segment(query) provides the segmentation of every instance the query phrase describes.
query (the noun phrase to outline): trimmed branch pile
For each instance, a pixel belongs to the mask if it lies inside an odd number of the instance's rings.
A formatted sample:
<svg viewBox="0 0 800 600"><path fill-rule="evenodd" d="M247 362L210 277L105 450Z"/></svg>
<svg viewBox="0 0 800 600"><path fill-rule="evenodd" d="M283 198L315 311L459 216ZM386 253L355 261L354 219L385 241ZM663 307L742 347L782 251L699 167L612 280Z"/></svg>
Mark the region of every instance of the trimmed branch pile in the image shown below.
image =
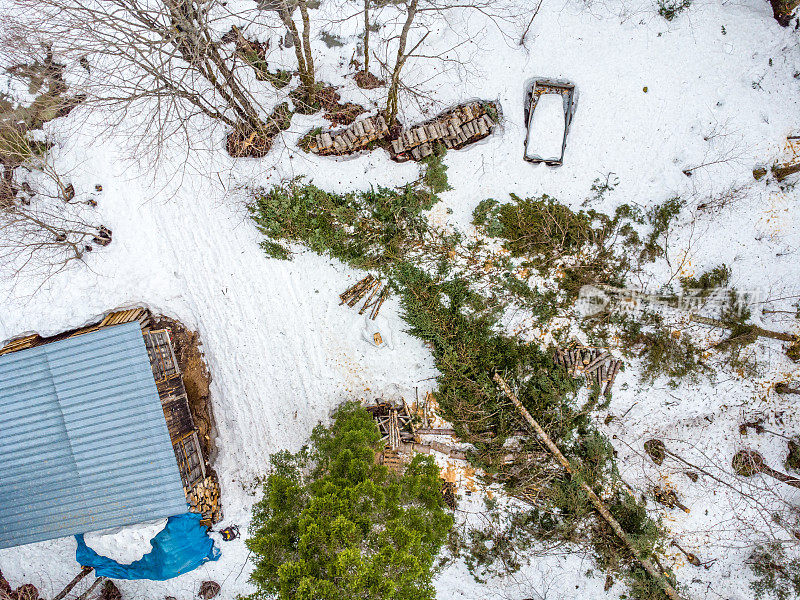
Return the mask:
<svg viewBox="0 0 800 600"><path fill-rule="evenodd" d="M393 139L389 139L390 130L384 117L380 115L357 121L348 127L337 131L323 132L312 136L308 148L310 152L321 155L343 155L373 148L379 140L387 140L391 159L401 162L409 160L420 160L433 154L439 144L448 149L459 149L491 135L496 123L497 105L490 102L470 102L445 112L431 120L402 131Z"/></svg>

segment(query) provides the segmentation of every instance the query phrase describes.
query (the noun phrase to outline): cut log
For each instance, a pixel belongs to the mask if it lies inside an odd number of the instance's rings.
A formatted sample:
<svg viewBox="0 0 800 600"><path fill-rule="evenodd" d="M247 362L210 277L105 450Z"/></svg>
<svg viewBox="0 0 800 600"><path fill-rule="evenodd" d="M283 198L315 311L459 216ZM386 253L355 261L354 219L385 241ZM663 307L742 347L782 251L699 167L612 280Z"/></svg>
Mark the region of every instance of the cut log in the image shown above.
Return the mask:
<svg viewBox="0 0 800 600"><path fill-rule="evenodd" d="M659 573L647 557L641 555L621 526L602 501L588 484L580 479L579 483L598 512L645 570L662 589L671 600L681 600L679 595L666 579ZM575 475L572 466L549 436L522 404L499 373L495 373L494 380L501 388L555 459L571 476Z"/></svg>
<svg viewBox="0 0 800 600"><path fill-rule="evenodd" d="M65 587L65 588L54 597L53 600L62 600L84 577L93 571L94 568L89 566L83 566L81 570Z"/></svg>
<svg viewBox="0 0 800 600"><path fill-rule="evenodd" d="M603 364L607 360L611 358L610 352L604 351L599 357L595 358L586 366L585 371L586 373L590 373Z"/></svg>
<svg viewBox="0 0 800 600"><path fill-rule="evenodd" d="M104 577L99 577L94 581L88 589L81 594L82 595L77 596L75 600L85 600L97 586L107 579Z"/></svg>
<svg viewBox="0 0 800 600"><path fill-rule="evenodd" d="M382 305L388 296L389 294L389 285L385 285L372 311L369 316L373 321L376 318Z"/></svg>
<svg viewBox="0 0 800 600"><path fill-rule="evenodd" d="M617 373L619 371L621 364L621 360L616 360L610 368L610 372L606 386L604 391L604 395L609 393Z"/></svg>

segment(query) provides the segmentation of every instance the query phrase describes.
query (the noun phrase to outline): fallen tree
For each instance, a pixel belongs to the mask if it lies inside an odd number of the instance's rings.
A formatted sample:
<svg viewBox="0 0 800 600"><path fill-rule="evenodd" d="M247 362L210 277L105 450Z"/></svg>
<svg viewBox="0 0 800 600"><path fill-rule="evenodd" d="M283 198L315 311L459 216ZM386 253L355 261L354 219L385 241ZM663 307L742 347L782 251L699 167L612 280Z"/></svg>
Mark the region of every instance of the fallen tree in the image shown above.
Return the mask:
<svg viewBox="0 0 800 600"><path fill-rule="evenodd" d="M613 516L600 498L585 481L580 481L579 483L600 515L608 524L619 538L628 548L635 558L652 578L659 583L666 595L672 600L682 600L673 587L654 566L647 557L643 556L633 544L619 523ZM545 431L522 404L499 373L495 373L493 379L498 384L505 394L514 404L517 409L558 463L572 476L574 472L573 467Z"/></svg>

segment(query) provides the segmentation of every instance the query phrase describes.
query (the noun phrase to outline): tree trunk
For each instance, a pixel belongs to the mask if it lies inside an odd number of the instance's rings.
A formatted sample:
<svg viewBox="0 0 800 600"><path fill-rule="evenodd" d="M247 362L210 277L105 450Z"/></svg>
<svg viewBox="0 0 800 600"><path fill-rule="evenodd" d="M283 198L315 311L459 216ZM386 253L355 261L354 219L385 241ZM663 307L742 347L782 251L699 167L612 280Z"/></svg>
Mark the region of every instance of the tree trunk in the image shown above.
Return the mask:
<svg viewBox="0 0 800 600"><path fill-rule="evenodd" d="M612 515L604 504L587 483L582 481L579 483L596 509L623 543L627 546L636 559L653 579L660 585L667 596L672 600L681 600L676 591L656 569L647 557L641 556L619 523ZM574 472L571 465L548 435L522 404L507 384L499 374L495 373L494 380L514 404L518 410L559 464L572 476Z"/></svg>
<svg viewBox="0 0 800 600"><path fill-rule="evenodd" d="M289 33L293 37L295 53L297 58L299 74L306 101L310 105L314 103L315 89L314 65L310 45L310 23L306 1L298 0L303 23L303 34L302 39L292 17L286 0L282 0L278 12Z"/></svg>
<svg viewBox="0 0 800 600"><path fill-rule="evenodd" d="M217 48L206 27L201 14L193 3L176 0L164 0L175 25L190 41L186 43L179 43L178 46L185 60L196 66L198 70L220 94L232 110L236 113L238 121L249 129L256 131L264 127L254 107L219 53ZM214 67L220 73L221 78L217 76Z"/></svg>
<svg viewBox="0 0 800 600"><path fill-rule="evenodd" d="M796 335L768 330L758 327L753 327L753 333L760 337L765 337L787 342L793 342L798 339ZM690 318L691 321L715 327L721 328L730 329L730 324L720 320L692 314Z"/></svg>
<svg viewBox="0 0 800 600"><path fill-rule="evenodd" d="M391 83L387 97L386 120L389 128L396 124L398 108L398 94L400 78L400 73L407 57L405 52L409 30L416 15L418 4L418 0L411 0L408 6L407 17L400 36L397 56L391 79Z"/></svg>
<svg viewBox="0 0 800 600"><path fill-rule="evenodd" d="M370 34L369 11L370 0L364 0L364 67L363 69L365 76L369 73L369 40Z"/></svg>
<svg viewBox="0 0 800 600"><path fill-rule="evenodd" d="M84 566L76 577L71 580L67 585L62 591L53 598L53 600L62 600L81 580L93 570L93 567Z"/></svg>
<svg viewBox="0 0 800 600"><path fill-rule="evenodd" d="M300 9L303 26L303 48L305 55L305 61L306 67L312 86L308 91L309 93L313 93L314 73L314 63L311 49L310 34L310 22L306 0L298 0L298 4Z"/></svg>
<svg viewBox="0 0 800 600"><path fill-rule="evenodd" d="M764 465L760 468L761 472L770 476L781 482L796 488L800 488L800 479L793 477L771 468L766 465Z"/></svg>

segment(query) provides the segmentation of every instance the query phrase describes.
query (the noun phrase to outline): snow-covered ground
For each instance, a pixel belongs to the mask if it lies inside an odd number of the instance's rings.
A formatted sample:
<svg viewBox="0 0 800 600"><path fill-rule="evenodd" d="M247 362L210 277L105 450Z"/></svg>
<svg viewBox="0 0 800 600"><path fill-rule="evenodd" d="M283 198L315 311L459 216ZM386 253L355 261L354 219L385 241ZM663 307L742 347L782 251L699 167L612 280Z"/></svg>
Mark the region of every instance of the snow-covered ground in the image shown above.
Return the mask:
<svg viewBox="0 0 800 600"><path fill-rule="evenodd" d="M402 118L409 123L466 98L498 99L503 109L503 130L482 143L445 156L451 190L432 211L434 220L469 231L472 210L481 199L546 193L577 209L589 195L592 182L613 172L620 184L591 208L608 211L625 201L647 207L676 195L691 199L671 242L677 264L684 260L683 274L695 274L724 262L733 269L732 284L778 300L772 307L791 311L792 298L800 294L798 190L752 180L752 166L779 158L788 134L800 132L800 40L795 30L778 27L765 0L698 1L671 23L664 20L650 1L564 2L545 0L523 47L502 36L476 13L454 16L452 26L470 41L462 49L470 68L444 70L430 84L435 105L408 104ZM114 243L89 255L86 266L58 274L32 295L39 282L28 278L0 282L0 340L31 331L50 334L84 324L108 309L143 303L199 331L213 380L211 391L219 437L216 469L221 481L225 525L237 523L244 532L270 452L301 447L312 427L339 403L350 398L403 397L409 401L431 389L435 372L429 350L405 332L394 297L382 307L380 326L392 344L378 349L364 339L365 318L338 303L338 294L362 275L340 263L299 250L290 263L265 258L245 208L244 185L270 185L285 177L305 175L321 187L338 191L408 182L419 177L415 164L393 164L381 150L343 161L298 153L296 139L321 122L321 116L295 117L291 129L265 159L230 159L224 152L224 131L198 119L192 138L211 150L195 150L187 165L180 150L166 150L157 172L150 158L135 161L125 136L102 135L105 116L80 109L46 127L61 142L54 154L80 195L103 185L97 197L100 220L114 231ZM786 441L768 435L741 437L737 425L758 415L768 416L767 427L787 435L800 434L800 422L791 396L775 396L769 384L798 374L776 341L760 343L765 375L747 382L729 372L714 381L672 388L662 381L643 389L632 367L618 377L611 406L598 417L626 415L602 426L616 447L624 480L640 493L655 481L674 486L691 513L663 509L664 522L686 548L713 563L708 569L693 567L675 553L676 571L690 598L749 599L746 542L765 538L774 509L796 514L800 499L789 487L736 479L730 473L730 456L745 445L760 449L770 466L782 468ZM594 572L590 557L566 554L537 560L516 576L476 585L461 562L448 567L437 579L438 599L615 598L625 591L622 583L603 593L604 573ZM578 101L562 168L524 162L523 84L534 75L569 80L577 85ZM223 600L250 592L248 554L242 539L220 543L223 558L168 582L120 582L125 598L193 597L203 579L219 581ZM73 538L0 551L0 569L14 586L29 581L51 597L78 572ZM357 23L324 26L348 38L345 47L328 49L321 41L315 44L319 78L342 86L342 98L370 105L383 91L362 92L343 74L354 47ZM660 436L671 449L754 497L755 502L705 476L694 484L674 460L658 468L643 454L643 441ZM742 199L718 213L693 213L697 203L731 185L748 186ZM409 64L407 77L425 81L443 65L435 60ZM455 40L449 28L433 28L427 42L446 48ZM796 333L795 319L765 320L764 326ZM665 265L647 283L656 286L671 277ZM481 511L479 501L465 497L462 511ZM707 163L688 177L681 171Z"/></svg>

